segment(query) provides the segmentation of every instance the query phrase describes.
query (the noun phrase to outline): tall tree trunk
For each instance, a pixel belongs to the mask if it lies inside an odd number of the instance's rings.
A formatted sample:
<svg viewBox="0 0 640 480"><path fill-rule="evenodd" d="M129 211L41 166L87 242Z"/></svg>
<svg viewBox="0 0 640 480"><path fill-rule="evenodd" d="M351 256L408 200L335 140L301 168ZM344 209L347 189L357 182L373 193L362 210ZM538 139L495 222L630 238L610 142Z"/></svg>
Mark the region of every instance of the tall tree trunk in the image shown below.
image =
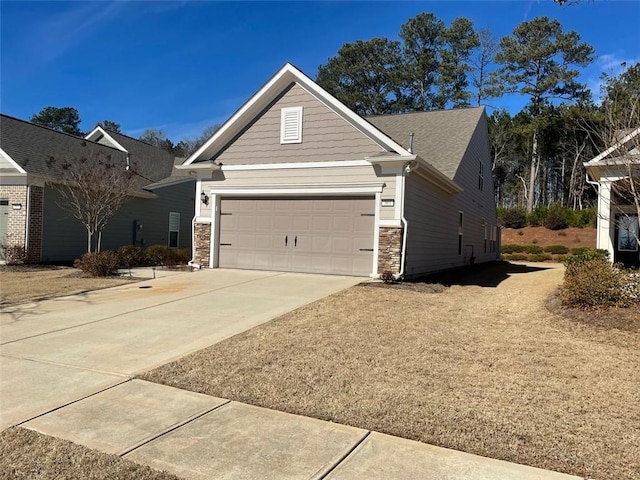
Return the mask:
<svg viewBox="0 0 640 480"><path fill-rule="evenodd" d="M532 212L534 204L535 188L538 170L539 161L538 142L538 133L536 128L533 133L532 151L531 162L531 167L527 199L527 212L530 213Z"/></svg>

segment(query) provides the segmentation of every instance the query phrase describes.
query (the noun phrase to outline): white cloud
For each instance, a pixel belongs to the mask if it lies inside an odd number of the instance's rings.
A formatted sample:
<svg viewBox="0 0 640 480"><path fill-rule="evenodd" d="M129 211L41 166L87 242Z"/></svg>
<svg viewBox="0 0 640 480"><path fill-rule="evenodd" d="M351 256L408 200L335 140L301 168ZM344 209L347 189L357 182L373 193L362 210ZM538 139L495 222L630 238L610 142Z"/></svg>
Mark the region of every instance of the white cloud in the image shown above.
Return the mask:
<svg viewBox="0 0 640 480"><path fill-rule="evenodd" d="M614 53L599 55L590 69L590 73L586 80L587 86L592 92L595 101L599 103L601 99L601 89L604 85L603 75L610 76L618 76L632 66L640 61L640 57L630 57L620 56Z"/></svg>

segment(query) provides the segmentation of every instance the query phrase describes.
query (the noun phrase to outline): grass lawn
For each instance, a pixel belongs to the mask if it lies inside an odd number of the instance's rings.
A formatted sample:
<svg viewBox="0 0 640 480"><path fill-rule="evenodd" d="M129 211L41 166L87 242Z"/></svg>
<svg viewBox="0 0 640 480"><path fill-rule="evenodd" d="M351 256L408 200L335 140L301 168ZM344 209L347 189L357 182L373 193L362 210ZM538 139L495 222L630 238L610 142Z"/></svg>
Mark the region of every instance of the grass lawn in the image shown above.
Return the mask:
<svg viewBox="0 0 640 480"><path fill-rule="evenodd" d="M129 283L136 280L128 277L118 277L96 278L85 277L80 270L68 267L38 266L0 266L0 306L7 306L32 301L84 292Z"/></svg>
<svg viewBox="0 0 640 480"><path fill-rule="evenodd" d="M77 479L132 480L179 480L176 476L125 460L116 455L103 453L63 440L22 428L11 428L0 432L0 479L31 480L73 480Z"/></svg>
<svg viewBox="0 0 640 480"><path fill-rule="evenodd" d="M357 286L319 301L218 344L146 373L141 378L216 396L377 431L476 454L597 479L640 479L640 356L639 309L619 311L617 316L627 316L622 328L611 328L596 314L569 318L550 312L545 303L562 280L563 268L559 265L540 264L534 268L503 264L487 269L475 276L462 277L438 294L439 289Z"/></svg>

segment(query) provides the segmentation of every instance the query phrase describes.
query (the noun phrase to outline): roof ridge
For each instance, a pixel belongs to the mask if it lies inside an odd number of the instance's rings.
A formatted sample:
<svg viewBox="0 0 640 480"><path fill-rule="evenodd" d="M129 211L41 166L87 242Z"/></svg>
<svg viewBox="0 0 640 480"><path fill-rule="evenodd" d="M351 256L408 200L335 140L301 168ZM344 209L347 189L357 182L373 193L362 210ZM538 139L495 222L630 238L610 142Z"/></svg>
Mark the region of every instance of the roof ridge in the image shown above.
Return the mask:
<svg viewBox="0 0 640 480"><path fill-rule="evenodd" d="M0 117L3 117L26 124L30 126L40 128L53 133L66 136L76 140L90 142L91 144L98 145L108 148L115 151L121 152L122 151L109 145L101 144L92 140L87 139L84 137L78 136L64 132L58 131L43 125L38 124L2 113L0 113Z"/></svg>
<svg viewBox="0 0 640 480"><path fill-rule="evenodd" d="M371 118L391 117L398 116L404 116L422 114L428 114L448 112L454 112L468 110L473 110L484 109L484 106L467 106L463 107L453 108L447 109L425 110L404 112L390 113L386 114L374 115L369 115L362 118Z"/></svg>

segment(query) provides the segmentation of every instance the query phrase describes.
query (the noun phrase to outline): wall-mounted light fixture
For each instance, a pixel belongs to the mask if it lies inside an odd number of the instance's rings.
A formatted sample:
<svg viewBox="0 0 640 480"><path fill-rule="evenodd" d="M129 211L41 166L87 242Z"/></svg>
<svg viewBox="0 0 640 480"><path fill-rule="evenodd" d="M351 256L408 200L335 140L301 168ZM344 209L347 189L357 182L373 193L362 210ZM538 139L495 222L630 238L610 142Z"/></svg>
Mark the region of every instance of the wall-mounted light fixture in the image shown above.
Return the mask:
<svg viewBox="0 0 640 480"><path fill-rule="evenodd" d="M202 191L200 197L201 201L206 207L209 203L209 195L208 197L204 191Z"/></svg>
<svg viewBox="0 0 640 480"><path fill-rule="evenodd" d="M18 203L13 203L12 206L13 209L16 210L20 210L22 208L22 204Z"/></svg>
<svg viewBox="0 0 640 480"><path fill-rule="evenodd" d="M384 207L393 207L395 204L395 200L393 199L381 199L381 206Z"/></svg>

